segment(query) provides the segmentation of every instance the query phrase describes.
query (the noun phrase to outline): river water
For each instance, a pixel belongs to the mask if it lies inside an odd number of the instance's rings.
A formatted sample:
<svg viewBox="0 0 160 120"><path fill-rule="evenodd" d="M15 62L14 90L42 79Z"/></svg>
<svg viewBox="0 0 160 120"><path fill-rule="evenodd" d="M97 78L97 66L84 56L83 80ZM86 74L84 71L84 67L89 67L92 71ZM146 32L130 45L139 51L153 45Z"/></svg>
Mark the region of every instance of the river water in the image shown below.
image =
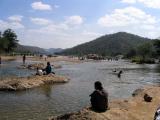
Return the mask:
<svg viewBox="0 0 160 120"><path fill-rule="evenodd" d="M132 92L136 89L142 87L146 85L153 85L151 84L159 85L160 81L160 66L155 64L153 65L140 65L132 63L125 61L103 61L99 62L86 62L78 64L69 64L65 62L60 62L56 64L63 64L62 69L55 69L56 74L67 76L71 79L70 82L65 84L49 85L44 86L25 91L17 92L0 92L0 120L46 120L50 116L58 115L70 112L77 111L89 105L89 97L90 93L94 90L94 82L98 80L102 82L105 89L108 91L110 100L118 98L125 98L130 97ZM0 74L1 78L8 76L28 76L35 73L35 71L17 69L16 67L20 65L21 63L17 61L11 61L3 64L0 68ZM119 70L123 70L123 73L120 79L116 76L118 75L112 72L115 68Z"/></svg>

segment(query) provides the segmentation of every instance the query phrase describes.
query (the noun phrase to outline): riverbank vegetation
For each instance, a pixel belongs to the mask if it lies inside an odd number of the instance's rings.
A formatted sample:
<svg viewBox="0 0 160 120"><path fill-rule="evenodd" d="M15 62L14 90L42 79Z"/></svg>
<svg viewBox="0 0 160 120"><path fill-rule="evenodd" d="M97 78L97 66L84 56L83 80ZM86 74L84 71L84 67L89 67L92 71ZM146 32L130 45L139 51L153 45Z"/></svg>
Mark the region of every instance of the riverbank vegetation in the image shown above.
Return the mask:
<svg viewBox="0 0 160 120"><path fill-rule="evenodd" d="M10 53L14 51L14 50L17 46L18 42L16 33L12 30L10 29L5 30L4 32L0 32L0 51L1 55L3 53Z"/></svg>
<svg viewBox="0 0 160 120"><path fill-rule="evenodd" d="M117 56L122 55L123 55L125 59L129 59L133 62L140 63L138 64L146 63L150 63L148 64L155 63L156 58L157 59L159 59L160 51L160 41L156 39L150 39L142 37L128 33L124 32L118 32L120 33L111 34L100 37L92 41L79 45L69 49L68 49L56 54L65 55L70 55L79 56L83 58L83 56L86 56L90 54L94 54L98 56L102 56L102 58L107 58L105 59L112 58L117 58Z"/></svg>

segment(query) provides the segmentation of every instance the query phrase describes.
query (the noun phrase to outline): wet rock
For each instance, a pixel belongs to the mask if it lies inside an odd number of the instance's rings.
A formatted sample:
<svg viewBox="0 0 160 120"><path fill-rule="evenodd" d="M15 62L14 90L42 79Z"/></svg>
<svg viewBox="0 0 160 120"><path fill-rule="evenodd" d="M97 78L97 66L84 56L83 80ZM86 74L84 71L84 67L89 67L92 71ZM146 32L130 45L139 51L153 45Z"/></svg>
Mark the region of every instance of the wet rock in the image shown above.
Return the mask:
<svg viewBox="0 0 160 120"><path fill-rule="evenodd" d="M152 97L150 95L146 94L144 96L144 101L149 102L153 101L152 100Z"/></svg>

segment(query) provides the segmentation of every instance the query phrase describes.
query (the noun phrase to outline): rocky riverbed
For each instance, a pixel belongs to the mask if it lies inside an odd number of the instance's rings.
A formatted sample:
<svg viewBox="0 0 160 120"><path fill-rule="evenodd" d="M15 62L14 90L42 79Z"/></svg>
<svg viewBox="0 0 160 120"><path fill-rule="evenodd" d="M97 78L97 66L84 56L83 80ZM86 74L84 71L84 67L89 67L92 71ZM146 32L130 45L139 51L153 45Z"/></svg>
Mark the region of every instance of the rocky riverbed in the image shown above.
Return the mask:
<svg viewBox="0 0 160 120"><path fill-rule="evenodd" d="M131 98L122 100L115 100L110 102L109 104L109 108L106 112L100 113L95 112L89 109L90 108L85 108L82 110L78 112L66 114L61 116L48 118L50 119L48 120L153 120L155 112L157 108L160 104L160 87L154 86L150 87L147 87L143 89L139 89L137 90L133 93ZM152 101L151 102L147 102L144 96L146 95L146 94L151 97L152 97Z"/></svg>
<svg viewBox="0 0 160 120"><path fill-rule="evenodd" d="M51 74L49 75L45 75L41 76L35 75L28 77L20 77L6 78L1 81L0 82L0 91L16 91L29 89L33 88L38 87L45 84L63 83L65 83L69 81L69 79L67 77L59 76Z"/></svg>

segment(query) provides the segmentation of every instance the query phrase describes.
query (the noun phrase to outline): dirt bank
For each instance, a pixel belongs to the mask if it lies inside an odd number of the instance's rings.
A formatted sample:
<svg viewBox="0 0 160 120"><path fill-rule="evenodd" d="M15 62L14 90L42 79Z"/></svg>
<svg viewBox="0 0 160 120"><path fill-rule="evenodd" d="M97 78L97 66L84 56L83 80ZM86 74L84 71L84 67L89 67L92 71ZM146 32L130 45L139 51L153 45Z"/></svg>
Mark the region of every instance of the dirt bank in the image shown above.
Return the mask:
<svg viewBox="0 0 160 120"><path fill-rule="evenodd" d="M5 61L9 61L16 60L16 57L14 56L1 56L2 62Z"/></svg>
<svg viewBox="0 0 160 120"><path fill-rule="evenodd" d="M109 110L108 110L105 112L101 113L97 113L86 108L78 112L64 115L56 117L52 117L48 119L51 120L153 120L154 115L155 111L160 104L160 87L152 86L154 87L147 87L143 89L136 90L136 92L134 92L134 96L128 99L124 100L119 100L111 101L109 104ZM147 102L144 100L144 96L146 93L150 96L153 97L152 102Z"/></svg>
<svg viewBox="0 0 160 120"><path fill-rule="evenodd" d="M46 75L42 76L38 76L24 77L19 77L7 78L1 81L0 82L0 91L16 91L29 89L33 88L46 84L62 83L65 83L69 81L69 79L65 77L54 75Z"/></svg>

